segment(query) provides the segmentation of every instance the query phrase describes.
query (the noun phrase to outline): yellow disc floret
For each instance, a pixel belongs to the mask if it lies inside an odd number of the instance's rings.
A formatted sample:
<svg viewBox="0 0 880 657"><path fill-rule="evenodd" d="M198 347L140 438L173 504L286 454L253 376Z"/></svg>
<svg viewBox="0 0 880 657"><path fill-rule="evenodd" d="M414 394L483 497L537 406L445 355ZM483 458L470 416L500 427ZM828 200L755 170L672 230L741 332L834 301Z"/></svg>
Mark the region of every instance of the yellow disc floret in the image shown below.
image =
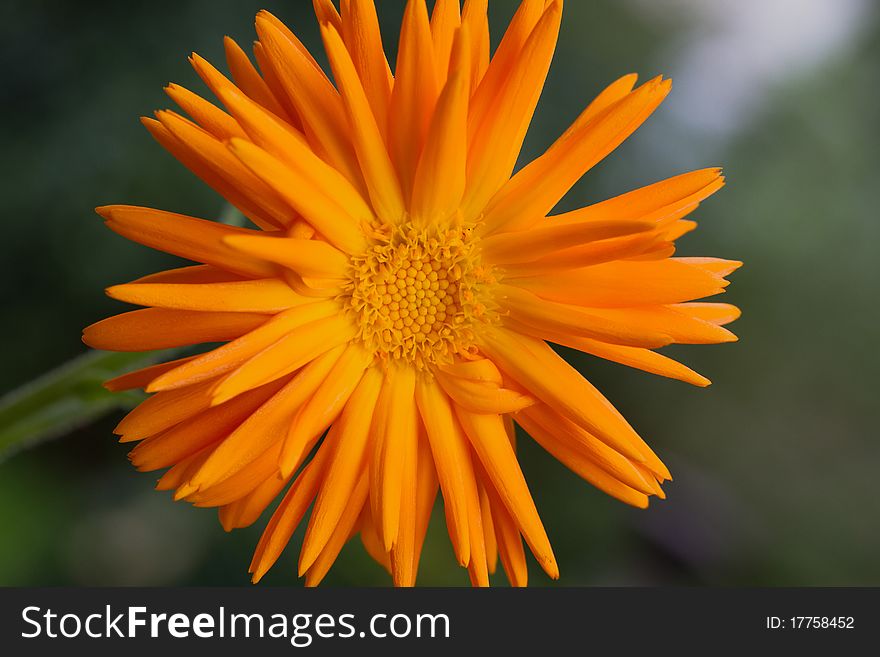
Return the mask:
<svg viewBox="0 0 880 657"><path fill-rule="evenodd" d="M490 289L496 281L488 269L481 265L475 240L471 239L472 229L461 225L420 229L409 225L377 239L364 255L352 257L351 279L345 286L344 301L357 316L362 341L380 356L406 360L419 367L432 363L450 361L453 354L471 351L474 335L480 324L491 320L495 316Z"/></svg>

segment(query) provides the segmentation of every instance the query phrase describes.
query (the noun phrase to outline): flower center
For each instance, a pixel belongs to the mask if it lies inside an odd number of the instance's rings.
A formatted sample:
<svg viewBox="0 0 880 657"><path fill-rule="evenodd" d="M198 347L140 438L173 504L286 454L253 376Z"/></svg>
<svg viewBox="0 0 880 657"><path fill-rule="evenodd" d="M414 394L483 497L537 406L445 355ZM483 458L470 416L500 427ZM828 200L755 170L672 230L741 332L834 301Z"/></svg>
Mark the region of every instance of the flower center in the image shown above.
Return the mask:
<svg viewBox="0 0 880 657"><path fill-rule="evenodd" d="M482 265L470 227L454 226L447 228L418 229L410 226L398 229L388 237L379 238L365 254L352 258L351 280L344 286L344 301L357 316L363 342L381 356L405 360L420 368L432 363L450 361L453 354L466 352L472 349L475 329L496 317L490 290L495 281L490 270Z"/></svg>

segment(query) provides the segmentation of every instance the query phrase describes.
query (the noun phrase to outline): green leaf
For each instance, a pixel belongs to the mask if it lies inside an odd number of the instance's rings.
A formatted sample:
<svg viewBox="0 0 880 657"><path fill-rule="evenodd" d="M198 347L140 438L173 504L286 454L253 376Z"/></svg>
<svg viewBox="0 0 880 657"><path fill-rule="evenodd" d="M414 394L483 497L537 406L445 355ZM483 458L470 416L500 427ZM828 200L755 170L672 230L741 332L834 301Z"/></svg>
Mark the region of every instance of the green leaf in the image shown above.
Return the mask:
<svg viewBox="0 0 880 657"><path fill-rule="evenodd" d="M158 360L158 353L135 353L89 352L70 361L64 365L17 389L0 399L0 461L19 450L68 433L115 409L132 407L144 398L140 392L112 393L101 386L102 382L131 370L150 365Z"/></svg>

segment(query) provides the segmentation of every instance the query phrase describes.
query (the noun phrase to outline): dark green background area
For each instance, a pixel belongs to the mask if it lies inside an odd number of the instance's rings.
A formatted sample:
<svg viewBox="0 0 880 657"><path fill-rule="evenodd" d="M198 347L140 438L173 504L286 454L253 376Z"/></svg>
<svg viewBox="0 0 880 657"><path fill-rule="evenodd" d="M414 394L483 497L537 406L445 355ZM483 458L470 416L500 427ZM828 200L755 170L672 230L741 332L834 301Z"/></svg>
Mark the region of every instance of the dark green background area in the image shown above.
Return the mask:
<svg viewBox="0 0 880 657"><path fill-rule="evenodd" d="M681 240L679 254L737 258L746 262L724 299L743 307L738 345L675 348L674 353L716 383L702 390L582 356L568 354L656 449L675 475L665 500L644 511L630 509L591 488L523 438L520 458L558 557L564 585L625 584L772 585L880 585L880 508L875 477L880 461L877 404L880 234L877 210L880 31L877 11L867 10L858 30L816 61L760 85L750 106L733 111L729 130L704 130L671 98L632 139L586 177L563 203L565 210L688 170L723 164L730 184L696 212L701 229ZM81 353L80 328L125 308L102 295L102 288L175 264L174 259L127 242L106 230L91 208L108 203L140 204L216 218L223 202L154 143L136 117L170 105L161 88L171 80L205 93L185 58L193 50L222 66L222 35L229 34L246 46L253 38L252 15L263 6L287 22L311 48L319 48L317 28L307 0L146 2L5 1L0 9L2 258L1 388L9 391ZM152 491L156 475L134 473L111 433L119 412L0 463L0 584L246 584L249 557L268 515L251 528L225 535L212 511L195 509ZM625 72L676 77L695 36L707 31L689 2L568 0L557 57L522 157L538 155L603 86ZM432 585L465 584L468 577L454 564L439 514L426 541L419 582ZM353 541L328 576L327 584L387 584L387 577ZM707 63L719 84L735 83L748 45ZM265 580L274 584L295 584L296 553L291 548ZM397 33L403 1L379 2L385 36ZM494 44L515 3L491 0ZM688 90L711 111L718 85ZM550 583L531 562L533 585ZM768 1L752 8L778 20Z"/></svg>

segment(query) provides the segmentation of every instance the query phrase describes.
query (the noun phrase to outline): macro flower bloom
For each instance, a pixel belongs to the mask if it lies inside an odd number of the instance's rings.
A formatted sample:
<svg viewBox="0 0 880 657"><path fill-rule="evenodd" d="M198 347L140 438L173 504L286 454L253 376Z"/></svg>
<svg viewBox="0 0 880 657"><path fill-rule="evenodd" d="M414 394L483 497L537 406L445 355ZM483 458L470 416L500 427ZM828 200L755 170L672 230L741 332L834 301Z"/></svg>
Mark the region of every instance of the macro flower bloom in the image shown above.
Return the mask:
<svg viewBox="0 0 880 657"><path fill-rule="evenodd" d="M670 91L670 81L659 77L636 87L634 74L610 84L544 154L514 173L515 163L549 68L561 20L562 0L523 0L491 59L486 0L437 0L430 17L424 0L407 2L394 73L385 59L373 0L314 1L333 81L292 32L267 11L256 17L255 65L232 39L225 40L230 79L196 54L190 61L220 105L172 83L165 91L190 118L169 110L142 121L160 144L246 216L255 227L241 228L155 209L120 205L98 208L110 229L133 241L198 263L108 288L111 298L145 307L103 320L85 329L84 341L98 350L143 351L222 342L210 350L126 374L105 384L112 390L143 388L151 395L117 425L122 442L139 441L129 459L142 472L168 468L156 486L200 507L216 507L226 530L251 525L287 487L260 540L250 568L255 583L272 567L311 506L298 566L308 585L320 583L345 543L357 533L371 556L389 570L396 585L414 585L423 541L439 489L453 551L474 585L486 585L499 557L511 584L527 584L524 541L549 577L558 578L557 562L517 460L514 423L583 479L625 503L644 508L671 476L664 464L606 399L547 343L555 343L625 365L705 387L710 381L654 349L674 343L703 344L736 340L723 326L740 315L733 305L694 301L723 292L737 261L673 256L676 240L696 226L684 217L724 184L718 168L693 171L568 213L551 213L573 184L639 127Z"/></svg>

